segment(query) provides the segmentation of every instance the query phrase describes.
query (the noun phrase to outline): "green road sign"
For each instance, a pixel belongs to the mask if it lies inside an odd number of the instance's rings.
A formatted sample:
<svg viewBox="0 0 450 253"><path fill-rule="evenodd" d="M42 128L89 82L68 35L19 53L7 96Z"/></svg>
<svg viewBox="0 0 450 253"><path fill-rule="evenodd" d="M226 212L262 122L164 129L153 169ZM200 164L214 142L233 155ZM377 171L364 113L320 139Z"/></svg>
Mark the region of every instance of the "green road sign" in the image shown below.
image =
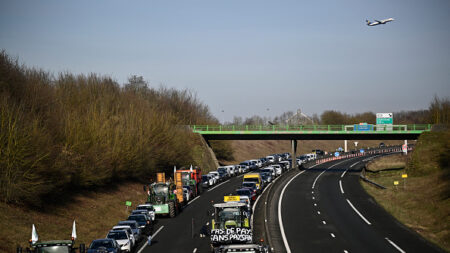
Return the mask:
<svg viewBox="0 0 450 253"><path fill-rule="evenodd" d="M376 121L377 126L379 124L393 124L393 118L377 118Z"/></svg>
<svg viewBox="0 0 450 253"><path fill-rule="evenodd" d="M131 206L132 204L132 202L130 201L126 201L126 206Z"/></svg>

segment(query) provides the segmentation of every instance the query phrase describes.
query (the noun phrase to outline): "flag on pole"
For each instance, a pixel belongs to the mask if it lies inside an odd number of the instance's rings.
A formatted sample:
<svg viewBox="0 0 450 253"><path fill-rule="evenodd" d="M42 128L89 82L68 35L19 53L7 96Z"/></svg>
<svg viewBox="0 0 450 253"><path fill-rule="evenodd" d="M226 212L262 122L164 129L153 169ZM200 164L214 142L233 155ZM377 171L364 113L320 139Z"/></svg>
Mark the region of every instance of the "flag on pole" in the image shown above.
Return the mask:
<svg viewBox="0 0 450 253"><path fill-rule="evenodd" d="M32 228L32 236L31 241L33 244L37 242L38 240L38 235L35 228L35 226L33 223Z"/></svg>
<svg viewBox="0 0 450 253"><path fill-rule="evenodd" d="M193 170L193 166L191 164L190 168L190 172L194 171Z"/></svg>
<svg viewBox="0 0 450 253"><path fill-rule="evenodd" d="M76 224L74 219L73 225L72 236L72 240L76 240L77 236L76 231Z"/></svg>

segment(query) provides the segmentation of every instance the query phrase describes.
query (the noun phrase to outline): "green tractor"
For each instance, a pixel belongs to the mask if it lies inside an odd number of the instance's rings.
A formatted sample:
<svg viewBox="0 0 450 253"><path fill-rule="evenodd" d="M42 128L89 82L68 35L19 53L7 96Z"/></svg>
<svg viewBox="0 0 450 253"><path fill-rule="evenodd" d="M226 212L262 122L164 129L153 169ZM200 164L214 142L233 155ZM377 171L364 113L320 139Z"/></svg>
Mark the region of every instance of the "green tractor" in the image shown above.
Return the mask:
<svg viewBox="0 0 450 253"><path fill-rule="evenodd" d="M40 241L38 239L38 235L33 223L32 228L32 237L30 240L30 244L31 248L26 248L25 251L20 247L17 248L17 253L21 253L25 252L30 253L74 253L76 252L85 253L86 249L85 244L80 244L79 252L75 246L75 241L77 237L76 232L75 220L73 224L72 235L71 240L62 240Z"/></svg>
<svg viewBox="0 0 450 253"><path fill-rule="evenodd" d="M227 203L214 204L214 218L211 223L211 235L210 239L212 248L216 250L218 248L223 245L238 244L249 244L253 242L253 235L252 230L249 224L249 218L246 212L246 203L227 202Z"/></svg>
<svg viewBox="0 0 450 253"><path fill-rule="evenodd" d="M149 186L147 203L152 204L155 210L155 214L164 215L169 215L171 218L176 216L181 209L180 201L179 203L176 192L176 185L170 182L157 182L159 183L154 183Z"/></svg>

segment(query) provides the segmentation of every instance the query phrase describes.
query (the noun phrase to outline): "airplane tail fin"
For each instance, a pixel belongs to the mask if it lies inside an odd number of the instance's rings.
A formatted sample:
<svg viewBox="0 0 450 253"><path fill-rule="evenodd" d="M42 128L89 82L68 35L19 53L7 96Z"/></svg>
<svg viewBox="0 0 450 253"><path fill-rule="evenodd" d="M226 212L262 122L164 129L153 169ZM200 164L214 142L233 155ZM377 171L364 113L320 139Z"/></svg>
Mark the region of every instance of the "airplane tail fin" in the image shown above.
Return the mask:
<svg viewBox="0 0 450 253"><path fill-rule="evenodd" d="M367 25L370 25L372 23L368 20L366 20Z"/></svg>

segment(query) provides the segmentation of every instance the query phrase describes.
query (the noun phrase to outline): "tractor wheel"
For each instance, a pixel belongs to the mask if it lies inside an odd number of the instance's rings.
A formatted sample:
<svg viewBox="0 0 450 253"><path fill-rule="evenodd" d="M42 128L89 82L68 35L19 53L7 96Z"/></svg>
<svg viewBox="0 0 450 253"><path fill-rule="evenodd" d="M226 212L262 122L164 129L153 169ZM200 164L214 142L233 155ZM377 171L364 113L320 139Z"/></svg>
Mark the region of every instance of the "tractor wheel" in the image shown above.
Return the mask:
<svg viewBox="0 0 450 253"><path fill-rule="evenodd" d="M169 202L169 216L172 218L176 216L176 212L175 207L176 209L174 202Z"/></svg>

